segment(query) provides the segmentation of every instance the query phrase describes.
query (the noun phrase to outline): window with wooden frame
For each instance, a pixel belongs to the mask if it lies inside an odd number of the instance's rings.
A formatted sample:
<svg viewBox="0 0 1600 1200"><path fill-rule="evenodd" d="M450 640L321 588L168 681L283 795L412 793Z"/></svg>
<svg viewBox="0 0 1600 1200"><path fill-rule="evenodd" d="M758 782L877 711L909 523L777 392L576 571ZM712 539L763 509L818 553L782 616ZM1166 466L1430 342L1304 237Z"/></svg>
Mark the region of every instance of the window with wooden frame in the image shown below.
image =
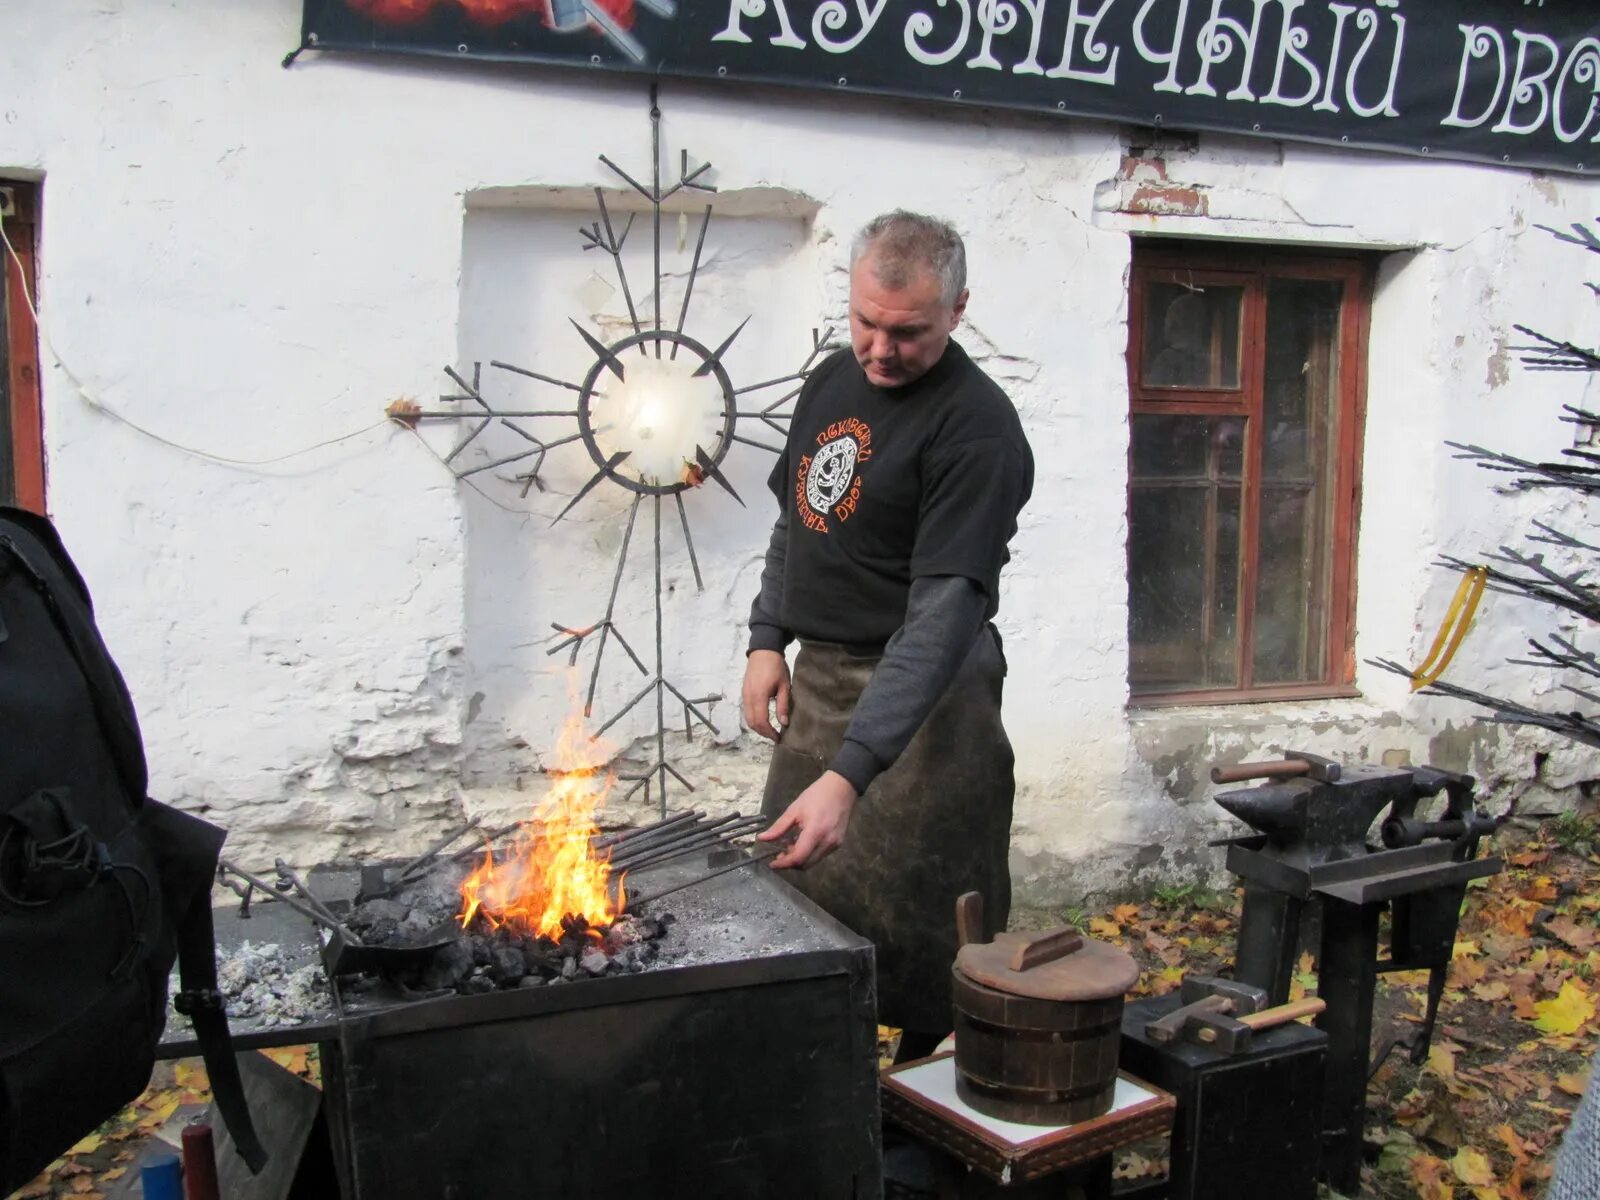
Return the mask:
<svg viewBox="0 0 1600 1200"><path fill-rule="evenodd" d="M44 456L36 327L28 306L28 296L36 295L35 266L38 188L34 185L0 179L0 218L15 257L0 244L0 503L15 505L41 513L45 511Z"/></svg>
<svg viewBox="0 0 1600 1200"><path fill-rule="evenodd" d="M1354 544L1372 264L1360 257L1311 256L1253 247L1139 243L1135 248L1130 300L1129 676L1132 703L1143 705L1353 695Z"/></svg>

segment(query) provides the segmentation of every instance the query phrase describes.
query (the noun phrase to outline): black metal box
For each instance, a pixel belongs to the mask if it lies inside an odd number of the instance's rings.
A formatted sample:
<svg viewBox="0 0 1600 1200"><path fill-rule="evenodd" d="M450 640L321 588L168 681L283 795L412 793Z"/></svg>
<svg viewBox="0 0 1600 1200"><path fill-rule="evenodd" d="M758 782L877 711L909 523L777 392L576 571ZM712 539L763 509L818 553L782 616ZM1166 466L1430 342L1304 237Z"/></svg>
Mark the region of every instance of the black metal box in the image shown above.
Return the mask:
<svg viewBox="0 0 1600 1200"><path fill-rule="evenodd" d="M1171 1169L1165 1195L1171 1200L1314 1200L1320 1151L1327 1036L1320 1031L1294 1022L1254 1034L1250 1050L1232 1056L1183 1040L1163 1044L1150 1041L1143 1032L1147 1023L1179 1007L1177 993L1128 1004L1124 1012L1119 1067L1172 1094L1178 1099L1171 1140Z"/></svg>
<svg viewBox="0 0 1600 1200"><path fill-rule="evenodd" d="M674 898L676 955L644 973L386 1006L342 996L338 1042L325 1047L324 1082L346 1200L483 1200L490 1197L878 1197L881 1186L873 948L763 869L730 874Z"/></svg>

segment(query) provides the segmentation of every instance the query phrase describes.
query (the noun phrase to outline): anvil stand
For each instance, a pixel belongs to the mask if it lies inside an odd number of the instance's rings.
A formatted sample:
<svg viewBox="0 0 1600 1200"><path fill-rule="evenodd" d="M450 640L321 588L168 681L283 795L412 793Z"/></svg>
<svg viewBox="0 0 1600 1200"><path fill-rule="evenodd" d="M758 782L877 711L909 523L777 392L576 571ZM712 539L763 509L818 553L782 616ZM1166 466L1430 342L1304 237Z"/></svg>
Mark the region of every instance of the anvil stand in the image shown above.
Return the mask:
<svg viewBox="0 0 1600 1200"><path fill-rule="evenodd" d="M1367 1080L1388 1051L1370 1062L1375 983L1378 972L1429 969L1428 1013L1409 1046L1414 1062L1425 1058L1454 945L1458 916L1467 881L1499 872L1499 858L1476 859L1479 839L1497 824L1471 808L1472 778L1430 768L1388 768L1360 765L1321 773L1322 779L1296 778L1217 796L1218 803L1259 832L1259 836L1228 839L1227 868L1244 881L1245 895L1237 948L1236 979L1267 989L1272 1005L1285 1003L1300 946L1302 920L1309 904L1320 908L1321 928L1317 950L1318 994L1328 1006L1317 1024L1329 1037L1324 1109L1322 1174L1335 1189L1352 1193L1360 1183ZM1416 820L1417 804L1441 791L1448 795L1447 808L1435 822ZM1392 811L1383 826L1384 848L1369 846L1366 833L1385 807ZM1379 959L1380 916L1391 909L1390 954Z"/></svg>

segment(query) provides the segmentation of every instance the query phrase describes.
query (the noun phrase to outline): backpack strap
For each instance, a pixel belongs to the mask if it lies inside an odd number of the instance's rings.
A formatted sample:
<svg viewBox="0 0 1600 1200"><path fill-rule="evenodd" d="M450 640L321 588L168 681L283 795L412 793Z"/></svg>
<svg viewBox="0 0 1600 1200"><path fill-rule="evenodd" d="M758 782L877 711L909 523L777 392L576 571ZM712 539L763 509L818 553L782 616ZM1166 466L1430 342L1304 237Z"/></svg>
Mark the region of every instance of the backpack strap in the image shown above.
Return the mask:
<svg viewBox="0 0 1600 1200"><path fill-rule="evenodd" d="M182 988L174 998L173 1007L190 1020L199 1041L214 1099L238 1153L253 1173L259 1173L269 1157L254 1129L233 1048L216 972L214 934L209 893L201 892L193 901L178 927L178 957Z"/></svg>

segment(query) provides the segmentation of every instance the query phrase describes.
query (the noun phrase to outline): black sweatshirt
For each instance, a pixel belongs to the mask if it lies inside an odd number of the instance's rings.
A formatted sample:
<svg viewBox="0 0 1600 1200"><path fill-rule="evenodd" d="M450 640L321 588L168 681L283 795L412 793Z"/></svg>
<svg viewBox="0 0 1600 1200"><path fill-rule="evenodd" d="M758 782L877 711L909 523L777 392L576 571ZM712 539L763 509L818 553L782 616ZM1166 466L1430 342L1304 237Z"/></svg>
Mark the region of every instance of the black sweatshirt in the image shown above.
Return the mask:
<svg viewBox="0 0 1600 1200"><path fill-rule="evenodd" d="M848 350L831 356L809 377L797 403L788 444L768 482L781 505L750 620L750 649L782 650L792 638L882 647L885 653L853 715L842 749L831 766L860 792L898 757L957 672L983 623L998 607L998 578L1021 506L1031 493L1033 462L1014 407L954 341L925 376L901 388L872 387Z"/></svg>

